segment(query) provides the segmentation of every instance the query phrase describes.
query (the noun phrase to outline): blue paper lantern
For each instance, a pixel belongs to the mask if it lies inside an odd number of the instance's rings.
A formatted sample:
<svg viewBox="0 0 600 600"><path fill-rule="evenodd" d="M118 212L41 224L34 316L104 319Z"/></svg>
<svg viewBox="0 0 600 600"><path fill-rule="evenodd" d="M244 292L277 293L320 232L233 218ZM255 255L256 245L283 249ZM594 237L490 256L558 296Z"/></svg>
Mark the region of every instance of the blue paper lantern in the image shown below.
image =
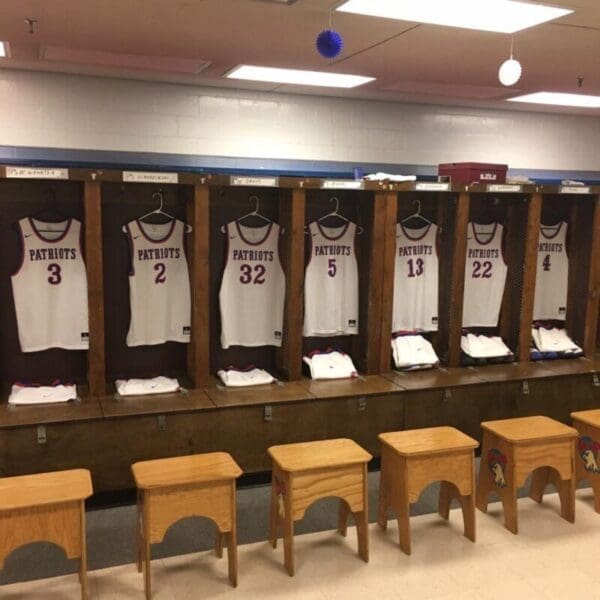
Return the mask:
<svg viewBox="0 0 600 600"><path fill-rule="evenodd" d="M340 54L343 48L343 39L339 33L331 29L328 29L321 32L316 39L316 46L318 51L323 57L331 59L334 58Z"/></svg>

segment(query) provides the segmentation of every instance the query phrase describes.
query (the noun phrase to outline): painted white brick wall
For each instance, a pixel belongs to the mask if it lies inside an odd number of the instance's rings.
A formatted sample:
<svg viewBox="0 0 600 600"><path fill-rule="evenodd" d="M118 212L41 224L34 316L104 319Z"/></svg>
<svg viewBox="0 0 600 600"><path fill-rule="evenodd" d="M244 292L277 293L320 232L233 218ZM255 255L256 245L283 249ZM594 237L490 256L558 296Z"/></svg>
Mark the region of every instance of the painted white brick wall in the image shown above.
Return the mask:
<svg viewBox="0 0 600 600"><path fill-rule="evenodd" d="M262 93L213 88L5 70L0 72L0 141L2 145L151 152L258 158L274 158L433 165L442 162L471 160L508 163L512 168L600 171L600 118L353 100L296 95Z"/></svg>

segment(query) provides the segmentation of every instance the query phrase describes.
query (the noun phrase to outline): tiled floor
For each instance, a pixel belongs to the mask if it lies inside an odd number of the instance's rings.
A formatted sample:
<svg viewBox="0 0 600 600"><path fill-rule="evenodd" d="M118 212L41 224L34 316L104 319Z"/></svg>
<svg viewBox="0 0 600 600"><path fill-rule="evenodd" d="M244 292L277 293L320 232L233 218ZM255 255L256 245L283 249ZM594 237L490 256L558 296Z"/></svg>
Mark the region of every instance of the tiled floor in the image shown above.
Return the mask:
<svg viewBox="0 0 600 600"><path fill-rule="evenodd" d="M474 544L462 536L462 521L460 510L452 510L449 524L434 514L411 518L413 547L411 556L406 556L397 547L397 525L391 520L387 533L371 524L371 560L367 565L357 557L355 529L351 528L346 540L333 532L321 532L296 536L296 576L290 579L283 569L281 542L274 552L266 541L242 546L239 551L239 586L235 590L228 585L226 558L218 560L212 551L153 561L153 598L157 600L190 600L199 598L294 599L310 600L397 599L477 600L600 599L600 516L593 511L591 489L584 489L577 492L577 520L573 526L558 516L558 494L548 495L541 507L528 498L519 501L519 533L516 537L503 528L500 504L491 504L488 514L477 513L478 541ZM133 564L90 572L90 599L115 600L143 598L142 578ZM80 598L77 576L69 576L3 586L0 590L1 600L65 600Z"/></svg>

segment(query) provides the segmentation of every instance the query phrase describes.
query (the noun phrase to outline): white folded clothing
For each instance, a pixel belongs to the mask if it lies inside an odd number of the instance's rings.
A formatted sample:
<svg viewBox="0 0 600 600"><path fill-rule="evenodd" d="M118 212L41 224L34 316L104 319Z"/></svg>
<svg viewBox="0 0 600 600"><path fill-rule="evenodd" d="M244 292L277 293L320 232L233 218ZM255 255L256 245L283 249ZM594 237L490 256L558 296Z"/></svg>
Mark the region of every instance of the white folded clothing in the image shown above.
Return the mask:
<svg viewBox="0 0 600 600"><path fill-rule="evenodd" d="M363 179L370 181L390 181L395 182L416 181L416 175L411 175L391 174L383 172L376 172L378 173L369 174L364 176Z"/></svg>
<svg viewBox="0 0 600 600"><path fill-rule="evenodd" d="M580 181L566 179L561 181L561 184L565 186L585 186L585 183Z"/></svg>
<svg viewBox="0 0 600 600"><path fill-rule="evenodd" d="M162 376L144 379L138 378L123 380L116 380L115 384L118 394L122 396L144 395L176 392L180 390L179 382L175 379Z"/></svg>
<svg viewBox="0 0 600 600"><path fill-rule="evenodd" d="M76 385L72 384L65 385L59 384L47 386L29 385L18 383L12 385L11 392L8 399L8 403L14 405L24 405L54 403L62 403L77 399Z"/></svg>
<svg viewBox="0 0 600 600"><path fill-rule="evenodd" d="M406 368L420 366L427 367L439 364L439 359L431 343L421 335L404 335L393 338L391 343L394 362L397 368Z"/></svg>
<svg viewBox="0 0 600 600"><path fill-rule="evenodd" d="M242 370L230 367L224 370L220 370L216 373L226 387L240 387L262 385L274 383L276 380L272 375L265 370L253 367Z"/></svg>
<svg viewBox="0 0 600 600"><path fill-rule="evenodd" d="M304 356L303 360L309 367L312 379L336 379L353 378L359 376L350 356L342 352L331 350L324 352L315 351L308 356Z"/></svg>
<svg viewBox="0 0 600 600"><path fill-rule="evenodd" d="M473 358L492 358L510 356L514 353L506 346L501 337L497 336L486 336L469 333L466 335L461 336L461 348L465 354Z"/></svg>
<svg viewBox="0 0 600 600"><path fill-rule="evenodd" d="M575 353L582 352L582 349L574 343L568 335L565 329L539 327L532 329L532 337L537 348L542 352L558 352Z"/></svg>
<svg viewBox="0 0 600 600"><path fill-rule="evenodd" d="M506 177L506 183L509 184L531 184L535 183L528 177L523 175L512 175Z"/></svg>

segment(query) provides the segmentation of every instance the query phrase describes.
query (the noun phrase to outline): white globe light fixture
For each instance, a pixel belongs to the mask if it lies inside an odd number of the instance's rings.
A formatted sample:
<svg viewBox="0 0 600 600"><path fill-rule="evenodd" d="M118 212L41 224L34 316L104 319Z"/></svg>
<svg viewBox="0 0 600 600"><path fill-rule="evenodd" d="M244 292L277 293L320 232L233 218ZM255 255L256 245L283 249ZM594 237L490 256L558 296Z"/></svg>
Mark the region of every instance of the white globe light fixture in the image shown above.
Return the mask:
<svg viewBox="0 0 600 600"><path fill-rule="evenodd" d="M511 43L510 58L504 62L502 64L499 69L498 74L499 81L505 86L510 87L518 82L522 74L522 69L521 64L517 60L513 58L513 39L511 36Z"/></svg>

